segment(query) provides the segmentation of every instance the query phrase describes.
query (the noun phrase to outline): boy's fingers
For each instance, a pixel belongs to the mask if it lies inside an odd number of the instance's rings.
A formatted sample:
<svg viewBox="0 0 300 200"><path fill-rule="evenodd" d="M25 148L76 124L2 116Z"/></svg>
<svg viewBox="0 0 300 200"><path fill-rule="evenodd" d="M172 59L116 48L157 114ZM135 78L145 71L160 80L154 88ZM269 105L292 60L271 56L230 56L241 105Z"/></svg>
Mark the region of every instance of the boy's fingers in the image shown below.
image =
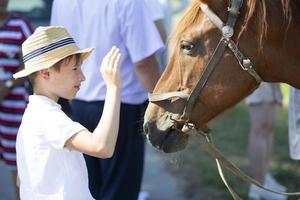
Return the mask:
<svg viewBox="0 0 300 200"><path fill-rule="evenodd" d="M103 61L103 67L108 68L114 68L115 60L116 60L119 53L119 49L116 47L114 45L104 58Z"/></svg>
<svg viewBox="0 0 300 200"><path fill-rule="evenodd" d="M119 50L117 47L115 50L114 48L113 55L112 53L111 59L115 60L118 54L119 54Z"/></svg>
<svg viewBox="0 0 300 200"><path fill-rule="evenodd" d="M112 49L111 53L113 57L113 55L116 55L114 54L120 50L116 47L114 46L113 46Z"/></svg>
<svg viewBox="0 0 300 200"><path fill-rule="evenodd" d="M114 69L116 68L116 65L118 61L118 53L114 59L113 58L112 67L111 65L112 69Z"/></svg>
<svg viewBox="0 0 300 200"><path fill-rule="evenodd" d="M118 53L115 60L114 59L113 68L115 69L119 68L120 64L120 59L121 55L122 54Z"/></svg>
<svg viewBox="0 0 300 200"><path fill-rule="evenodd" d="M111 62L113 58L114 50L115 52L115 47L112 47L112 48L108 53L106 57L107 57L107 62L105 67L109 68L112 62Z"/></svg>
<svg viewBox="0 0 300 200"><path fill-rule="evenodd" d="M112 59L111 58L113 54L116 49L116 48L114 45L108 53L107 56L108 59Z"/></svg>
<svg viewBox="0 0 300 200"><path fill-rule="evenodd" d="M116 48L113 53L113 54L110 59L111 59L111 63L110 61L111 66L109 67L114 68L115 63L115 59L116 60L119 53L119 49Z"/></svg>

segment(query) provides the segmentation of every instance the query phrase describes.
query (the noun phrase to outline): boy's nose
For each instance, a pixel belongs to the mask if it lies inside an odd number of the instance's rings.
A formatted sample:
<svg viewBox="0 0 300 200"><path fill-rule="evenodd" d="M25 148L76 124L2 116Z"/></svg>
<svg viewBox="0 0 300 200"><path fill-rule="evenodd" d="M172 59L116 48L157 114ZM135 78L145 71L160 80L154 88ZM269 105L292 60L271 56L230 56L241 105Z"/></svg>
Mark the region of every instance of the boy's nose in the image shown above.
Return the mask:
<svg viewBox="0 0 300 200"><path fill-rule="evenodd" d="M86 80L86 79L83 73L81 71L80 76L80 80L81 82Z"/></svg>
<svg viewBox="0 0 300 200"><path fill-rule="evenodd" d="M82 73L82 77L81 81L85 81L86 79L84 75Z"/></svg>

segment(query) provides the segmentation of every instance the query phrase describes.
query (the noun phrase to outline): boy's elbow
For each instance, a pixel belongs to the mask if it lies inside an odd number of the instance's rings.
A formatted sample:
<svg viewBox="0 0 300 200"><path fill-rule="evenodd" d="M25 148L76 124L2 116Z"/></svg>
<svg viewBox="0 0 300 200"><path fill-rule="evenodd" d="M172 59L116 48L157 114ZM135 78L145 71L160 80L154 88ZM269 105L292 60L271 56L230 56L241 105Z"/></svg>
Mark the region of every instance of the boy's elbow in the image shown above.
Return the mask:
<svg viewBox="0 0 300 200"><path fill-rule="evenodd" d="M104 146L98 148L96 153L96 157L104 159L109 158L111 158L112 157L114 153L114 149L113 148L103 147Z"/></svg>
<svg viewBox="0 0 300 200"><path fill-rule="evenodd" d="M111 151L107 151L104 156L104 158L111 158L113 156L114 152L112 149Z"/></svg>

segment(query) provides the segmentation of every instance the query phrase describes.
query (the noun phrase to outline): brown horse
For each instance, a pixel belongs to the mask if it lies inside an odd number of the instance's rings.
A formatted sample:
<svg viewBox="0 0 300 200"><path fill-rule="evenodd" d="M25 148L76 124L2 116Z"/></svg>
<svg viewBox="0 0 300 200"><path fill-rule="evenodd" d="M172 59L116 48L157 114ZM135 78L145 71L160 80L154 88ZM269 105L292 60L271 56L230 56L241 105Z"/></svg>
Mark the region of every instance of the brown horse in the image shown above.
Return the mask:
<svg viewBox="0 0 300 200"><path fill-rule="evenodd" d="M204 82L204 86L198 94L189 117L181 124L183 114L186 109L187 101L183 94L190 94L197 83L203 75L218 44L223 35L215 22L202 9L207 7L225 23L228 18L228 0L194 0L175 30L171 42L173 49L167 68L158 82L153 92L155 94L168 94L172 92L179 91L181 95L176 95L158 100L149 104L145 115L144 130L152 145L166 152L173 152L182 150L186 145L189 136L180 130L188 123L192 123L197 127L204 127L208 122L227 109L236 104L258 87L259 81L244 70L230 49L226 47L211 74ZM263 81L270 82L284 82L300 90L300 2L296 0L246 0L242 5L234 27L234 34L231 39L237 44L239 50L250 59L254 70Z"/></svg>

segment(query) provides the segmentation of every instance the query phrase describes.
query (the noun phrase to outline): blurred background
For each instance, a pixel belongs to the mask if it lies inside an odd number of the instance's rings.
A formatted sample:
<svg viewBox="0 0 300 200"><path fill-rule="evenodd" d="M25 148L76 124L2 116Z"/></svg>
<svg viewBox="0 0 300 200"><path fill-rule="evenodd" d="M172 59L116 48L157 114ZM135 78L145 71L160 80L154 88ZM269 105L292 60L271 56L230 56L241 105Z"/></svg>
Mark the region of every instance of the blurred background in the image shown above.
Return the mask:
<svg viewBox="0 0 300 200"><path fill-rule="evenodd" d="M9 2L8 9L11 11L17 12L26 15L34 25L35 27L41 25L48 25L51 14L51 9L52 1L54 0L10 0Z"/></svg>

